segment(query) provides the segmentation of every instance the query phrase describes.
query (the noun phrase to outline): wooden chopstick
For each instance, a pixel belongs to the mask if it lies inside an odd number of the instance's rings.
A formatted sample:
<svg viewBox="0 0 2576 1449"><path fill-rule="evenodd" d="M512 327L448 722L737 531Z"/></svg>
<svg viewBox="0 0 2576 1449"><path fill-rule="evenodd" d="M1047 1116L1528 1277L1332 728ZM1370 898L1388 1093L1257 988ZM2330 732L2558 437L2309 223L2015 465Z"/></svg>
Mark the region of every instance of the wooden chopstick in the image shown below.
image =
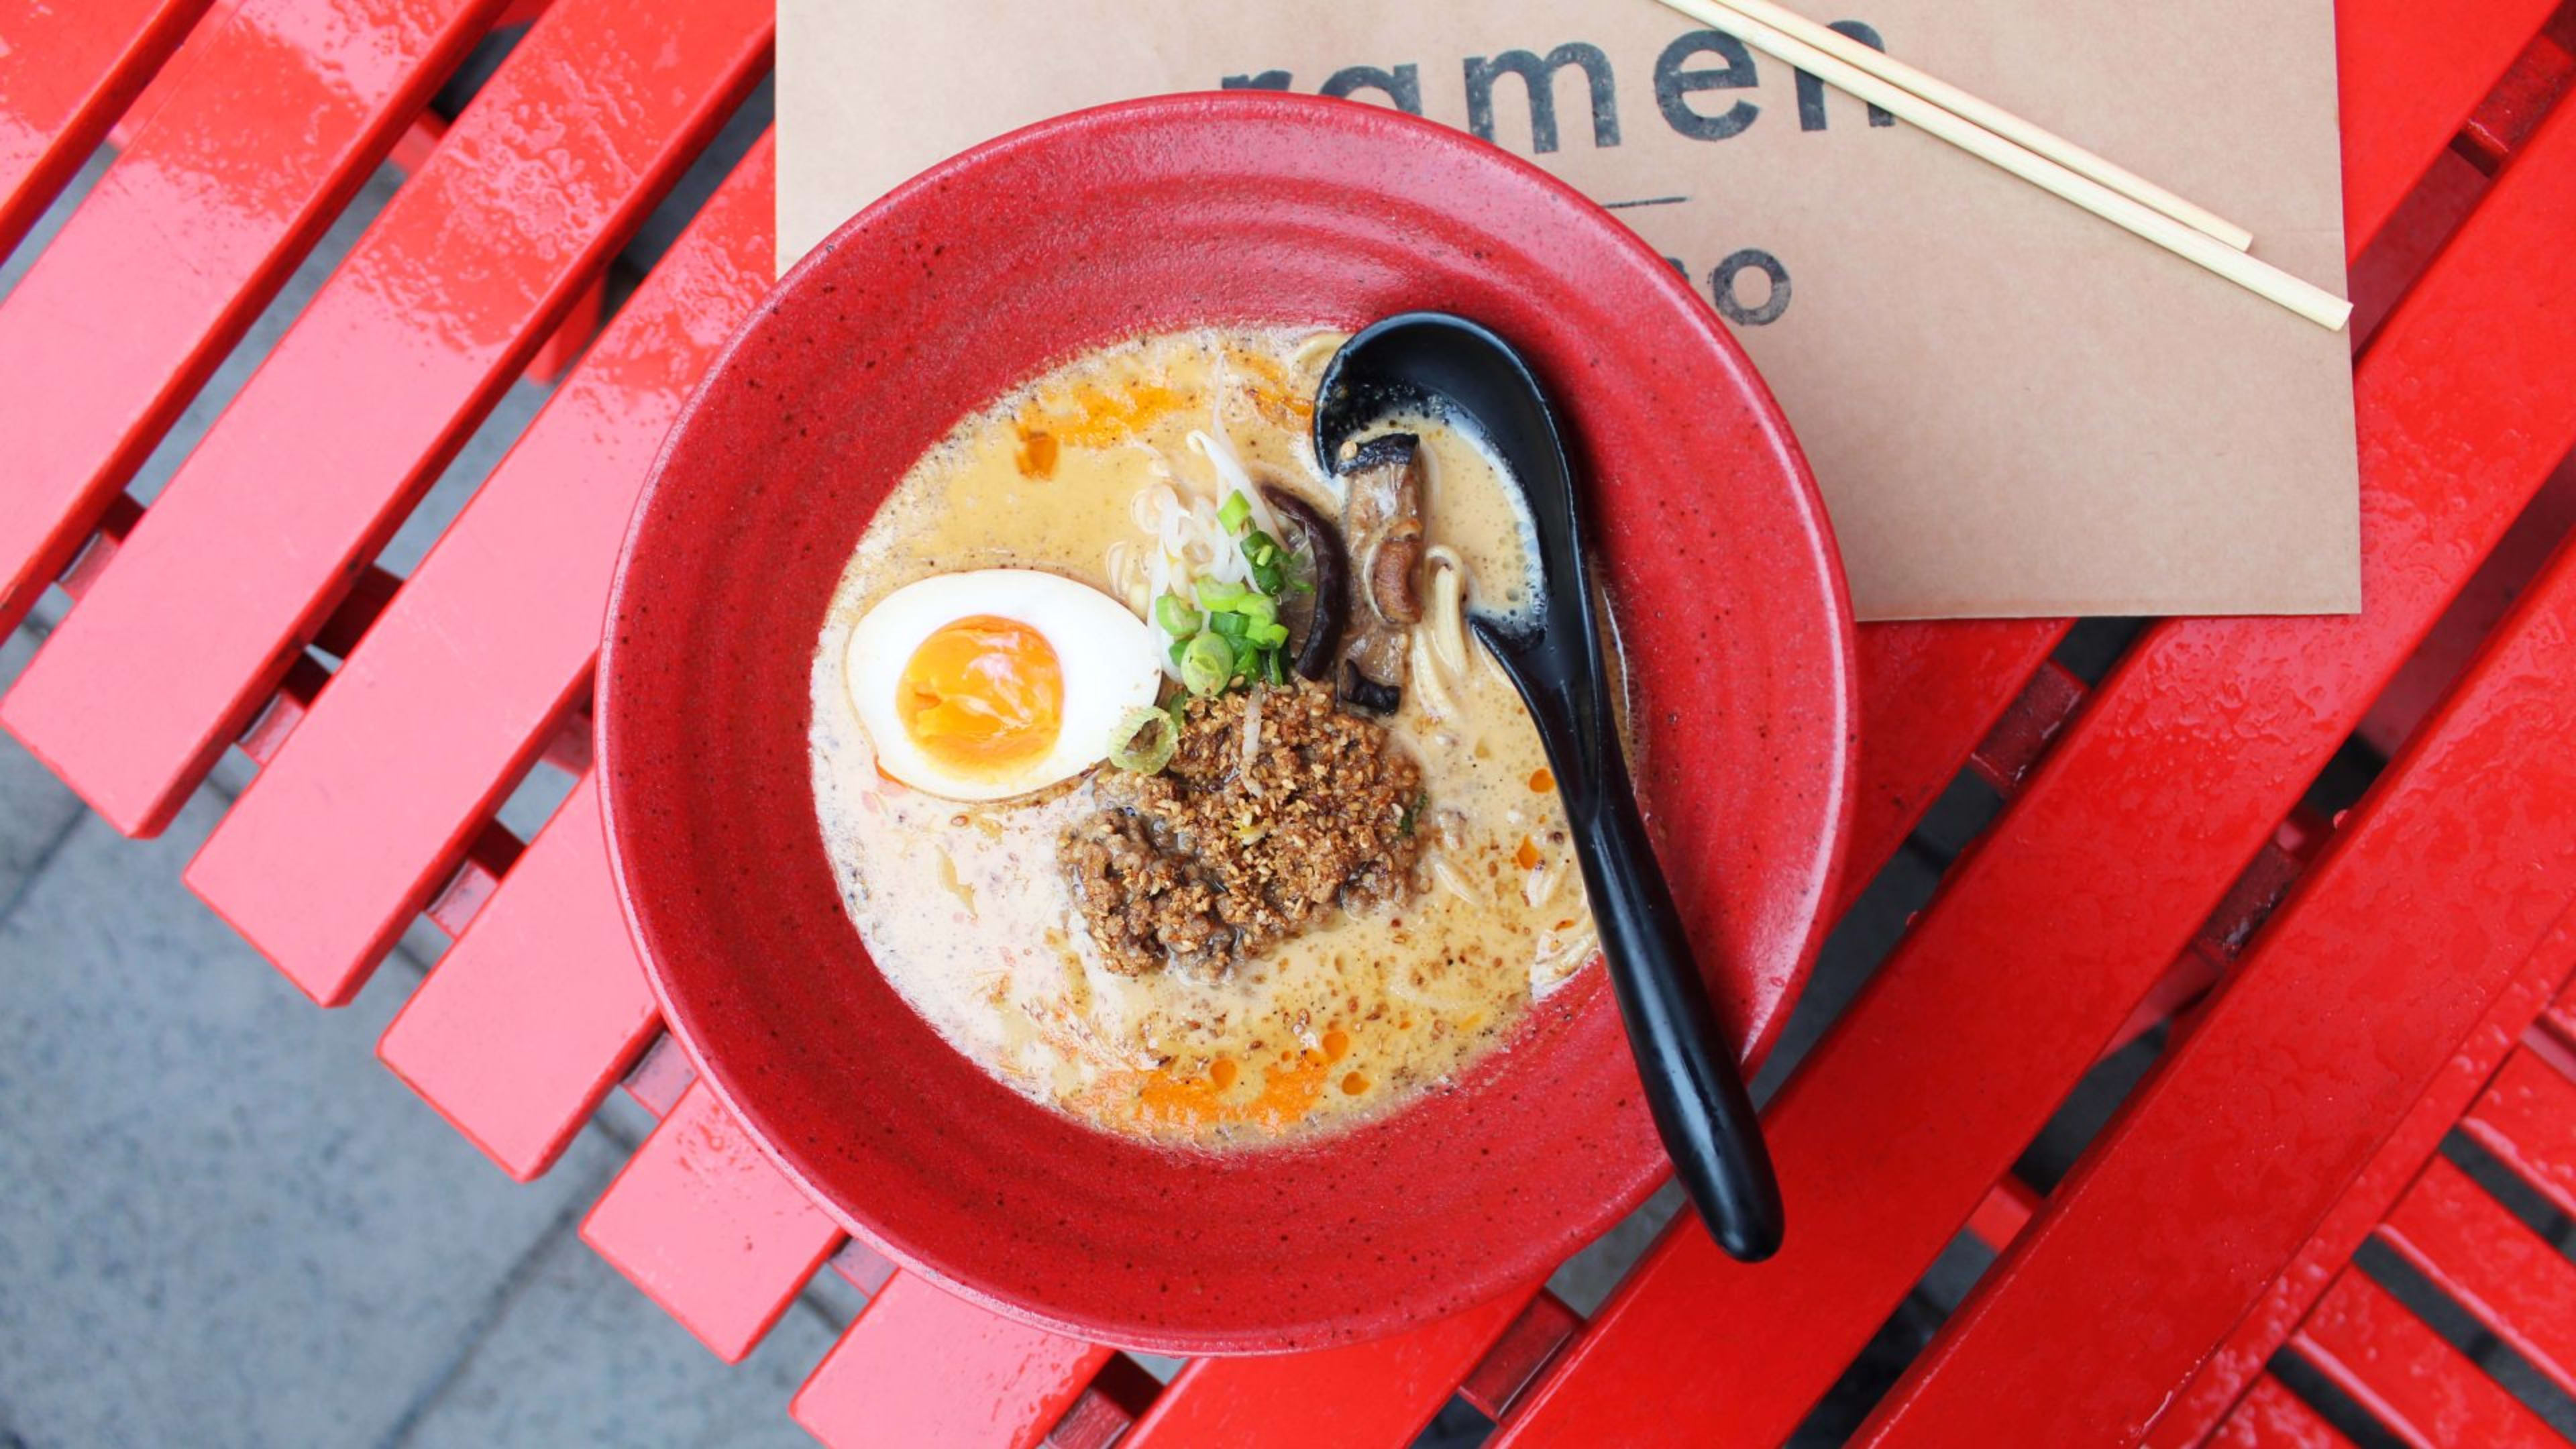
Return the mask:
<svg viewBox="0 0 2576 1449"><path fill-rule="evenodd" d="M1717 4L1769 26L2063 166L2242 252L2254 242L2252 232L2070 141L1905 63L1769 0L1713 0Z"/></svg>
<svg viewBox="0 0 2576 1449"><path fill-rule="evenodd" d="M1669 7L1728 34L2168 250L2330 330L2341 330L2350 316L2351 304L2327 291L2223 243L2105 185L1800 40L1752 16L1712 0L1662 0Z"/></svg>

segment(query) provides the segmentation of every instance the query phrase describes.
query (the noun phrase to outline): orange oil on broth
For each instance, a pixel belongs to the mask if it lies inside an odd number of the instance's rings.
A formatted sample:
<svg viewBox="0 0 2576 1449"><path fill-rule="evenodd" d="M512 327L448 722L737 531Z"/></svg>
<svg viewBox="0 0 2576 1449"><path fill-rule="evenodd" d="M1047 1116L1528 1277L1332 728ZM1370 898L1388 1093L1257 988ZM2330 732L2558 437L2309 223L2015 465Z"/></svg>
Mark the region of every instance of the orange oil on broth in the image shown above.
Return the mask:
<svg viewBox="0 0 2576 1449"><path fill-rule="evenodd" d="M860 543L829 607L812 669L812 759L820 828L850 912L879 970L955 1047L1023 1093L1109 1130L1208 1147L1251 1145L1333 1130L1433 1089L1507 1034L1530 1002L1588 958L1592 931L1537 737L1508 681L1472 644L1464 671L1442 673L1450 715L1436 715L1417 679L1388 727L1421 764L1428 803L1418 828L1430 831L1418 892L1398 907L1337 917L1215 978L1120 975L1103 968L1056 858L1061 831L1094 808L1087 776L1020 800L965 805L907 788L880 773L844 690L845 636L862 613L891 590L932 574L991 567L1042 568L1109 591L1112 544L1143 545L1130 500L1161 477L1212 493L1210 469L1186 444L1223 386L1226 431L1254 476L1291 487L1338 519L1338 490L1315 470L1305 441L1316 378L1339 335L1227 332L1150 337L1083 357L969 419L900 481ZM1526 525L1485 454L1453 429L1415 419L1429 454L1426 534L1464 559L1474 599L1521 604Z"/></svg>

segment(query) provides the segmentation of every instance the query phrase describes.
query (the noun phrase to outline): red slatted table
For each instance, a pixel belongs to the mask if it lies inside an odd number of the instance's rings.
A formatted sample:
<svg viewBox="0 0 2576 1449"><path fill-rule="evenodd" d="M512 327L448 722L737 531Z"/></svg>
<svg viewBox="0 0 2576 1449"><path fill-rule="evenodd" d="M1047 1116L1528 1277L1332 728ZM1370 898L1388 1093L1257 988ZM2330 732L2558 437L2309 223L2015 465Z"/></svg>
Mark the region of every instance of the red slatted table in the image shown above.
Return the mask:
<svg viewBox="0 0 2576 1449"><path fill-rule="evenodd" d="M1796 1226L1780 1260L1746 1270L1676 1224L1588 1321L1539 1287L1397 1339L1301 1356L1194 1362L1161 1387L1120 1354L1006 1322L899 1273L796 1194L703 1090L660 1027L612 897L590 783L524 843L495 814L541 758L580 773L599 602L632 496L680 400L767 284L773 156L766 138L744 157L408 579L373 566L384 540L514 377L557 369L547 338L594 299L609 259L766 68L772 18L761 0L83 0L0 0L0 247L12 242L114 126L116 159L0 310L0 624L14 624L57 578L76 602L0 707L0 720L123 830L156 831L236 740L261 768L188 869L189 884L319 1003L345 1002L422 914L455 939L379 1044L384 1061L512 1176L540 1175L618 1084L662 1121L583 1223L582 1236L721 1356L738 1359L826 1266L870 1297L791 1408L831 1444L1402 1444L1460 1396L1518 1443L1774 1443L1798 1425L1963 1224L2003 1253L1861 1430L1872 1441L2340 1444L2352 1428L2424 1444L2546 1442L2543 1419L2393 1292L2370 1265L2400 1261L2552 1385L2576 1394L2576 1270L2527 1202L2576 1216L2576 987L2576 562L2560 549L2482 639L2369 712L2576 436L2576 18L2545 0L2340 5L2348 229L2366 335L2358 363L2367 612L2355 620L2178 621L2152 627L2098 687L2051 663L2064 621L1865 628L1862 765L1848 905L1963 768L2007 803L1765 1114ZM123 494L137 465L364 178L394 156L410 178L150 508ZM2014 1159L2094 1060L2170 1019L2164 1060L2064 1181L2043 1195L2013 1177ZM2397 754L2362 804L2331 823L2304 815L2299 797L2363 716ZM420 108L477 38L543 12L469 109L442 128Z"/></svg>

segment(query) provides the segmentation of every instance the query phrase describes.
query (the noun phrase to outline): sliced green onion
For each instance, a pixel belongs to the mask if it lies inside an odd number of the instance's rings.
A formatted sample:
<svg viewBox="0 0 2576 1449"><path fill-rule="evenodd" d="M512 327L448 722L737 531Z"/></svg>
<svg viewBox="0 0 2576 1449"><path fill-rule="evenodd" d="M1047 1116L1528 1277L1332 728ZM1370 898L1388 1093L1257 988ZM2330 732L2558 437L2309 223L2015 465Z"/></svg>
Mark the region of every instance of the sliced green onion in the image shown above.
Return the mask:
<svg viewBox="0 0 2576 1449"><path fill-rule="evenodd" d="M1233 610L1244 600L1254 596L1254 591L1242 585L1215 580L1201 579L1195 589L1197 599L1202 608L1221 613Z"/></svg>
<svg viewBox="0 0 2576 1449"><path fill-rule="evenodd" d="M1246 636L1256 647L1275 650L1286 643L1290 632L1286 625L1275 623L1256 623L1247 630Z"/></svg>
<svg viewBox="0 0 2576 1449"><path fill-rule="evenodd" d="M1203 616L1176 594L1166 594L1155 600L1155 619L1166 633L1182 639L1196 631L1203 625Z"/></svg>
<svg viewBox="0 0 2576 1449"><path fill-rule="evenodd" d="M1220 692L1236 671L1235 652L1225 639L1213 632L1204 631L1190 638L1178 662L1184 687L1192 694L1205 696Z"/></svg>
<svg viewBox="0 0 2576 1449"><path fill-rule="evenodd" d="M1175 670L1180 667L1189 640L1185 638L1176 638L1171 643L1168 650L1168 655Z"/></svg>
<svg viewBox="0 0 2576 1449"><path fill-rule="evenodd" d="M1274 647L1261 654L1266 682L1274 686L1283 686L1287 683L1282 652Z"/></svg>
<svg viewBox="0 0 2576 1449"><path fill-rule="evenodd" d="M1235 492L1228 495L1217 511L1218 520L1231 533L1242 535L1250 519L1251 511L1248 496L1240 492Z"/></svg>
<svg viewBox="0 0 2576 1449"><path fill-rule="evenodd" d="M1254 595L1241 601L1232 612L1257 626L1274 624L1277 619L1277 606L1270 597Z"/></svg>
<svg viewBox="0 0 2576 1449"><path fill-rule="evenodd" d="M1253 622L1241 613L1223 612L1211 615L1207 625L1208 630L1224 638L1230 643L1241 641L1247 638Z"/></svg>
<svg viewBox="0 0 2576 1449"><path fill-rule="evenodd" d="M1144 774L1157 773L1169 764L1177 751L1178 731L1171 715L1157 707L1141 706L1129 710L1122 716L1112 733L1109 760L1117 768Z"/></svg>

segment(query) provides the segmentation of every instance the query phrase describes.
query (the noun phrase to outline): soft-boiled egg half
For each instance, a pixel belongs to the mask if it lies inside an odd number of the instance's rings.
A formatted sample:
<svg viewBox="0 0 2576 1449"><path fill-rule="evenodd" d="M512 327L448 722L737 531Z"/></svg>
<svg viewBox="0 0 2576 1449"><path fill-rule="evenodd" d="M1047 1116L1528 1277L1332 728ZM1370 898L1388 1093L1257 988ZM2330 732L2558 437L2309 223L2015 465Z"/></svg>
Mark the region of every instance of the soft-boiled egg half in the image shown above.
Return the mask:
<svg viewBox="0 0 2576 1449"><path fill-rule="evenodd" d="M880 771L905 785L954 800L993 800L1027 793L1078 774L1108 756L1114 729L1129 709L1154 704L1162 681L1159 641L1152 628L1101 591L1053 574L1023 569L991 569L933 576L891 592L860 617L848 640L844 672L853 705L874 746Z"/></svg>

